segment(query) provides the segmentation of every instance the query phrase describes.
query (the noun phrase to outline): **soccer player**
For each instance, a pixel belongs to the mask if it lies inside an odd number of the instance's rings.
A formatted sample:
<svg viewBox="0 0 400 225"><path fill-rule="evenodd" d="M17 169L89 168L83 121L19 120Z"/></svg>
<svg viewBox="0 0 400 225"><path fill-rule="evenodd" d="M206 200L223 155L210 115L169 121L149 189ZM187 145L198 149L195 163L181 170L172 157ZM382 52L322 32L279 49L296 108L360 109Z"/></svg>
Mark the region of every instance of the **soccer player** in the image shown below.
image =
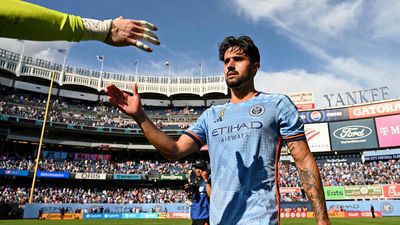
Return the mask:
<svg viewBox="0 0 400 225"><path fill-rule="evenodd" d="M153 49L141 41L144 41L158 45L160 44L157 36L152 32L157 30L156 26L148 22L141 20L133 20L120 17L113 20L106 20L102 21L94 19L84 18L63 13L19 0L0 0L0 37L14 38L21 39L39 41L50 41L61 40L77 42L87 40L97 40L113 46L127 46L132 45L150 53Z"/></svg>
<svg viewBox="0 0 400 225"><path fill-rule="evenodd" d="M171 138L158 129L146 115L142 107L136 84L133 85L133 96L128 95L113 85L107 86L105 91L109 96L109 100L122 111L134 118L151 144L168 159L175 160L182 158L200 149L203 145L207 144L211 163L211 172L213 176L210 203L210 224L237 224L254 225L279 224L279 213L280 203L277 177L278 173L277 168L282 142L286 143L295 161L305 191L312 205L317 224L321 225L330 224L326 206L322 183L317 165L308 146L303 129L304 125L298 114L297 109L287 96L279 94L269 94L256 91L254 85L254 78L260 66L260 58L259 51L249 36L235 37L231 36L224 39L219 48L219 58L223 63L226 82L231 92L231 97L229 102L223 105L213 106L205 111L176 141Z"/></svg>

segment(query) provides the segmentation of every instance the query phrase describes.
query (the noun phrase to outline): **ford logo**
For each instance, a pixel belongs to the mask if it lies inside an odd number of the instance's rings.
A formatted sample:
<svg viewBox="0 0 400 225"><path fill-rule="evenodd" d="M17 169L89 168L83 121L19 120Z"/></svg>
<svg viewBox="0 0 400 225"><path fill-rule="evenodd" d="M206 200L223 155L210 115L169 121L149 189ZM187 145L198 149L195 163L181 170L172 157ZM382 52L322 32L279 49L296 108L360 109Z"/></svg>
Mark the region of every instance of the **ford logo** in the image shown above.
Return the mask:
<svg viewBox="0 0 400 225"><path fill-rule="evenodd" d="M353 125L351 126L347 126L336 129L333 133L334 137L344 140L354 140L364 138L368 136L372 133L372 129L366 126L357 125Z"/></svg>

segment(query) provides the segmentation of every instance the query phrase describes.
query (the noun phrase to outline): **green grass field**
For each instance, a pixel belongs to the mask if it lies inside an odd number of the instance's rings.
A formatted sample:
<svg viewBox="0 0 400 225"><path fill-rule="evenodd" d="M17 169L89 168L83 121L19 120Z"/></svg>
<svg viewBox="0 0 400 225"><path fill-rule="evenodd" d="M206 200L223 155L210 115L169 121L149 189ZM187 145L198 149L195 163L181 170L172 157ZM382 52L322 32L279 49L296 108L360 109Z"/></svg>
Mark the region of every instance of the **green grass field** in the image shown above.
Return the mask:
<svg viewBox="0 0 400 225"><path fill-rule="evenodd" d="M72 220L56 221L20 220L0 220L0 225L97 225L101 224L112 225L190 225L192 221L183 219L171 219L167 220L159 219L154 220L152 219L123 219L115 220L109 219L107 220ZM378 218L374 219L370 218L352 219L342 219L332 218L332 225L376 225L400 225L400 217L385 217L383 218ZM310 225L315 224L314 219L281 219L281 225Z"/></svg>

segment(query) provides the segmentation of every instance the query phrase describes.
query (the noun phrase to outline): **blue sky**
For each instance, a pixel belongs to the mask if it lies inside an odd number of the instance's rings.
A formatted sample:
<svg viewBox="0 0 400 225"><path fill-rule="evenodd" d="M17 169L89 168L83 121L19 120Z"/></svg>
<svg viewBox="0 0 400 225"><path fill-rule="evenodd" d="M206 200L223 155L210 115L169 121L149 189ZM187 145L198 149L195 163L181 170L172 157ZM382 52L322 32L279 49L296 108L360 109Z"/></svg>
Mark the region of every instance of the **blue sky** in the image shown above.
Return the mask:
<svg viewBox="0 0 400 225"><path fill-rule="evenodd" d="M388 86L390 97L400 97L400 25L400 0L350 0L346 1L332 0L209 0L198 1L176 0L165 1L161 0L83 0L79 1L57 0L48 1L38 0L30 0L30 2L68 13L90 18L107 19L121 16L134 19L144 19L157 25L159 29L158 34L162 46L154 46L154 52L149 54L132 47L115 48L96 42L69 43L65 42L26 42L26 53L32 56L62 63L62 56L55 49L65 47L71 48L67 64L94 69L100 69L100 64L95 55L105 54L104 71L119 72L134 74L135 70L134 61L139 60L139 75L166 76L168 72L163 63L168 60L171 65L172 76L198 76L200 72L199 62L202 62L204 76L222 75L222 65L218 60L218 45L225 36L245 34L251 36L260 49L261 57L261 69L256 78L256 87L261 91L286 93L305 91L314 91L318 107L328 106L322 96L326 94L378 87ZM18 52L21 48L16 41L2 38L0 42L0 47Z"/></svg>

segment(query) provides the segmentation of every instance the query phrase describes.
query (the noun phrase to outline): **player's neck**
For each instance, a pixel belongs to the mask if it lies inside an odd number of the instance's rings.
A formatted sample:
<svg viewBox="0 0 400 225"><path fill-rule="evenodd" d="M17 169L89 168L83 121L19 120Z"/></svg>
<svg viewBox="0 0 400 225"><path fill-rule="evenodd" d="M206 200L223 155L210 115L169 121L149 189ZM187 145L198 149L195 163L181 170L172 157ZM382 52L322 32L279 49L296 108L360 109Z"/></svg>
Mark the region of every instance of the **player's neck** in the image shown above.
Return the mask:
<svg viewBox="0 0 400 225"><path fill-rule="evenodd" d="M256 91L253 85L251 85L246 87L242 87L232 88L231 91L231 97L230 102L234 104L235 104L247 101L251 99L258 94L258 91Z"/></svg>

